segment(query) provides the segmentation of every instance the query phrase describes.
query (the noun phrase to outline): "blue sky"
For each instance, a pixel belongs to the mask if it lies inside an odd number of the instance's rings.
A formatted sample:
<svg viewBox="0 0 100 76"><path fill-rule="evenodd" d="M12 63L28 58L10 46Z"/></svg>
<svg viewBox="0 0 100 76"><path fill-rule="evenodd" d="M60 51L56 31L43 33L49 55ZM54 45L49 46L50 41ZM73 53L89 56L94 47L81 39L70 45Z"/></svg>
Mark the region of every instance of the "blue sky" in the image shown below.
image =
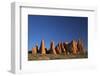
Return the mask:
<svg viewBox="0 0 100 76"><path fill-rule="evenodd" d="M82 39L84 44L85 48L87 48L88 36L88 18L86 17L79 17L63 16L51 16L35 15L28 15L28 48L29 50L32 49L33 45L35 48L36 42L40 47L41 40L44 39L45 43L45 45L48 49L50 47L50 43L52 39L55 43L55 45L60 41L64 42L68 41L66 42L70 42L71 40L75 40Z"/></svg>

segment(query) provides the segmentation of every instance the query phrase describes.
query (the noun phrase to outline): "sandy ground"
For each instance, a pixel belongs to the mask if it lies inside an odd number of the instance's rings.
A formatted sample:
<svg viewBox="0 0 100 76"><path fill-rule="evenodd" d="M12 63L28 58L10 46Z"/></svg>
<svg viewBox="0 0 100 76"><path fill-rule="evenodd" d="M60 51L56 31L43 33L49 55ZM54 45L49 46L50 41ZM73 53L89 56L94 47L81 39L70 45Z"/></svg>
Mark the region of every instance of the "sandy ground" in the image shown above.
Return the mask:
<svg viewBox="0 0 100 76"><path fill-rule="evenodd" d="M42 54L32 55L32 53L28 53L28 59L29 61L36 60L49 60L62 59L73 59L84 58L88 58L88 55L87 54L75 55L68 55L60 54L56 55L52 54L40 55Z"/></svg>

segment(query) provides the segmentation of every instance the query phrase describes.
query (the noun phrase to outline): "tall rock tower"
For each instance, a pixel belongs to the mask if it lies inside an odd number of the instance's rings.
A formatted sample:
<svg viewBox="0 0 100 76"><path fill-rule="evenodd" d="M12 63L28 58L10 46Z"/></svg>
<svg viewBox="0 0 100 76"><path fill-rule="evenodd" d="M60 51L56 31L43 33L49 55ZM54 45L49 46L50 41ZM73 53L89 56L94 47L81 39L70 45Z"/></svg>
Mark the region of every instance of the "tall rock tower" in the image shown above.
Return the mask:
<svg viewBox="0 0 100 76"><path fill-rule="evenodd" d="M55 48L54 41L51 41L50 48L51 52L55 55L57 55Z"/></svg>
<svg viewBox="0 0 100 76"><path fill-rule="evenodd" d="M71 50L73 54L77 54L77 49L78 51L77 46L77 42L74 40L72 40L71 45Z"/></svg>
<svg viewBox="0 0 100 76"><path fill-rule="evenodd" d="M45 55L46 53L44 40L41 41L40 50L42 55Z"/></svg>

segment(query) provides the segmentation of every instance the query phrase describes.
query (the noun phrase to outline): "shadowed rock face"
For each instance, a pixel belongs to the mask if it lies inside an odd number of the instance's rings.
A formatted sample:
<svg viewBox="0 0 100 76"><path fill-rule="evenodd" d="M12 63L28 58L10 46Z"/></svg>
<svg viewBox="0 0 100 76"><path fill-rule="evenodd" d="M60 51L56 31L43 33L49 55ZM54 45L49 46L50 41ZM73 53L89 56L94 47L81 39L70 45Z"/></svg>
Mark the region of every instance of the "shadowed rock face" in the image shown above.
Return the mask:
<svg viewBox="0 0 100 76"><path fill-rule="evenodd" d="M66 54L69 52L68 47L68 43L64 42L63 45L64 48L66 52Z"/></svg>
<svg viewBox="0 0 100 76"><path fill-rule="evenodd" d="M77 43L78 53L84 53L84 51L83 42L80 40L79 39Z"/></svg>
<svg viewBox="0 0 100 76"><path fill-rule="evenodd" d="M50 48L51 53L55 54L56 55L57 54L55 48L54 41L51 41Z"/></svg>
<svg viewBox="0 0 100 76"><path fill-rule="evenodd" d="M63 43L61 42L60 44L62 52L63 53L66 55L66 50Z"/></svg>
<svg viewBox="0 0 100 76"><path fill-rule="evenodd" d="M63 42L59 42L57 46L55 47L57 54L65 54L66 56L67 52L67 45L63 45L65 44ZM65 47L66 47L66 48L65 49Z"/></svg>
<svg viewBox="0 0 100 76"><path fill-rule="evenodd" d="M37 45L36 43L36 48L38 54L39 52L38 43Z"/></svg>
<svg viewBox="0 0 100 76"><path fill-rule="evenodd" d="M61 54L62 52L61 47L61 43L59 42L55 49L56 49L57 54Z"/></svg>

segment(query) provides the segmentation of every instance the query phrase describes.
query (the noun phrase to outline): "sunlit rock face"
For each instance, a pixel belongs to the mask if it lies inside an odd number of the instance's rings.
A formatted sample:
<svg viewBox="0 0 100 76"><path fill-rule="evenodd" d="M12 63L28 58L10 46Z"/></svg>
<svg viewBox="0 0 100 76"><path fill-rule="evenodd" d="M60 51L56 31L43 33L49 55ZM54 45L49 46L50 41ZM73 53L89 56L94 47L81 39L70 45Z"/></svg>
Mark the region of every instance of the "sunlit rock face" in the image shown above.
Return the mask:
<svg viewBox="0 0 100 76"><path fill-rule="evenodd" d="M35 55L37 54L37 52L36 48L33 47L32 50L32 54Z"/></svg>
<svg viewBox="0 0 100 76"><path fill-rule="evenodd" d="M77 42L74 40L72 40L70 44L70 49L72 53L73 54L77 54L78 49L77 46Z"/></svg>
<svg viewBox="0 0 100 76"><path fill-rule="evenodd" d="M51 53L55 55L57 55L55 48L54 41L51 41L50 48Z"/></svg>
<svg viewBox="0 0 100 76"><path fill-rule="evenodd" d="M40 50L42 55L45 55L46 53L44 40L41 41Z"/></svg>

